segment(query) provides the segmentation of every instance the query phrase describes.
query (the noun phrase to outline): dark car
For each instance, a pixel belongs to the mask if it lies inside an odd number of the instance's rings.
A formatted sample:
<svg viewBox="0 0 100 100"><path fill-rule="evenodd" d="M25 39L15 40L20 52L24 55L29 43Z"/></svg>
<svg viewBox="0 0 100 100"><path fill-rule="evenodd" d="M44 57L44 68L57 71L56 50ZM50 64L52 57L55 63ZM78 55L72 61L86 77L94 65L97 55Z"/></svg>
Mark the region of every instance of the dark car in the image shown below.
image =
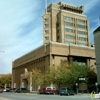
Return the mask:
<svg viewBox="0 0 100 100"><path fill-rule="evenodd" d="M14 91L17 93L29 93L30 91L26 88L19 88Z"/></svg>
<svg viewBox="0 0 100 100"><path fill-rule="evenodd" d="M15 92L16 88L10 88L10 92Z"/></svg>
<svg viewBox="0 0 100 100"><path fill-rule="evenodd" d="M59 94L62 95L74 95L74 90L71 89L67 87L62 87L61 89L60 87Z"/></svg>

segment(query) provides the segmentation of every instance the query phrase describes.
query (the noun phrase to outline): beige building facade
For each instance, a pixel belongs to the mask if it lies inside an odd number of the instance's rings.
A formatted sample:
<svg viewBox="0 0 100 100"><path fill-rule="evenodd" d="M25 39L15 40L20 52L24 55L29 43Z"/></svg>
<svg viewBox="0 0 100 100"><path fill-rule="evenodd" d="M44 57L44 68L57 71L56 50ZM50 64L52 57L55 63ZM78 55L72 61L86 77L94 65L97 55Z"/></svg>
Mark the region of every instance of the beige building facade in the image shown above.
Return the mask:
<svg viewBox="0 0 100 100"><path fill-rule="evenodd" d="M55 66L60 65L62 61L70 61L71 58L73 58L73 60L78 62L79 64L84 65L93 65L94 67L95 59L95 55L94 48L92 47L88 47L73 45L74 44L70 45L62 43L52 42L51 42L49 43L44 45L40 47L35 50L34 50L27 54L17 59L13 62L12 75L13 73L13 87L25 87L31 90L32 92L32 90L36 90L37 87L34 87L32 84L31 74L33 68L34 70L34 68L41 69L43 73L44 72L49 69L50 66Z"/></svg>
<svg viewBox="0 0 100 100"><path fill-rule="evenodd" d="M90 65L96 66L94 65L95 61L95 56L94 47L91 47L90 45L89 26L89 22L86 16L85 14L84 16L84 7L82 6L80 7L69 5L61 2L57 4L51 4L51 5L47 7L46 12L43 16L44 26L43 24L44 33L43 31L44 37L44 44L38 48L17 59L13 61L12 66L12 87L16 88L20 87L24 87L29 89L30 91L37 90L37 86L33 86L32 77L32 69L37 68L37 69L41 69L42 72L45 73L45 71L49 69L50 66L55 66L60 65L62 61L66 61L70 62L71 59L78 62L81 65L85 65L92 66Z"/></svg>
<svg viewBox="0 0 100 100"><path fill-rule="evenodd" d="M94 32L94 39L95 47L96 61L97 75L97 80L99 85L100 83L100 25Z"/></svg>
<svg viewBox="0 0 100 100"><path fill-rule="evenodd" d="M51 4L51 5L47 7L47 11L44 15L43 17L44 23L44 43L48 43L50 41L62 43L69 44L75 44L79 45L90 46L90 35L89 22L86 15L84 15L84 7L82 6L79 7L67 4L60 2L57 4Z"/></svg>

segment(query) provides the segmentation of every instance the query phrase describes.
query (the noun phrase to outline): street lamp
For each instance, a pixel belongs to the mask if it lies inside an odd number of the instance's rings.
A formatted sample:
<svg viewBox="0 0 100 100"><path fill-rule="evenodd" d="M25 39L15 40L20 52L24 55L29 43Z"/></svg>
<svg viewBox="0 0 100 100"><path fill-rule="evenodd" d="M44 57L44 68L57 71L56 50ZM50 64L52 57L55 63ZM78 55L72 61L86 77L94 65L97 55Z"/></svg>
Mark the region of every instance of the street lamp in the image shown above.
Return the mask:
<svg viewBox="0 0 100 100"><path fill-rule="evenodd" d="M97 88L98 84L97 82L95 83L96 87L96 93L98 93L98 86Z"/></svg>
<svg viewBox="0 0 100 100"><path fill-rule="evenodd" d="M76 83L76 94L78 94L78 83Z"/></svg>

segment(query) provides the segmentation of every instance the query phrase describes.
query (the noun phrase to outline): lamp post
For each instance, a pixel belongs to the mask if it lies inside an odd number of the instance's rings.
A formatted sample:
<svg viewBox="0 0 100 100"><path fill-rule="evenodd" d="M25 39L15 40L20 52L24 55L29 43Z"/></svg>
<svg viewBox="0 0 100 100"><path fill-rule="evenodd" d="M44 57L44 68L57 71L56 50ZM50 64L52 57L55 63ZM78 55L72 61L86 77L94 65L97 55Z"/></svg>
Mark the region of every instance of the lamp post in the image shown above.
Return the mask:
<svg viewBox="0 0 100 100"><path fill-rule="evenodd" d="M78 94L78 83L76 83L76 94Z"/></svg>
<svg viewBox="0 0 100 100"><path fill-rule="evenodd" d="M96 93L98 93L98 86L97 88L98 84L97 82L95 83L96 89Z"/></svg>

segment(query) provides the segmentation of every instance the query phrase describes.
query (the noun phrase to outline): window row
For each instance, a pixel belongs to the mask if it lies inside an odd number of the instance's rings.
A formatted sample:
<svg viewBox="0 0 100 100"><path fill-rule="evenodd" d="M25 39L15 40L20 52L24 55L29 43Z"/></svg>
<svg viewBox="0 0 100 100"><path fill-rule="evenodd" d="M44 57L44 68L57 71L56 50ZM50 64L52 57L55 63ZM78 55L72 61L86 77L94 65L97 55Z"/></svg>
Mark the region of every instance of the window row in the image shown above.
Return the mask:
<svg viewBox="0 0 100 100"><path fill-rule="evenodd" d="M69 44L76 44L73 42L67 41L64 43ZM83 46L87 46L87 44L78 43L77 45Z"/></svg>
<svg viewBox="0 0 100 100"><path fill-rule="evenodd" d="M73 18L72 17L64 16L64 19L67 20L73 20Z"/></svg>
<svg viewBox="0 0 100 100"><path fill-rule="evenodd" d="M70 39L75 39L75 36L70 35L66 35L65 38ZM83 41L87 41L87 38L82 37L78 37L78 40Z"/></svg>
<svg viewBox="0 0 100 100"><path fill-rule="evenodd" d="M72 17L64 16L64 19L67 20L71 20L72 22L73 18ZM77 22L84 23L85 23L85 20L79 19L77 19Z"/></svg>
<svg viewBox="0 0 100 100"><path fill-rule="evenodd" d="M69 39L75 39L75 36L68 35L64 36Z"/></svg>
<svg viewBox="0 0 100 100"><path fill-rule="evenodd" d="M49 28L49 24L45 24L45 28Z"/></svg>
<svg viewBox="0 0 100 100"><path fill-rule="evenodd" d="M74 24L69 22L65 22L65 26L74 26ZM80 28L85 29L86 27L87 26L77 24L77 27Z"/></svg>
<svg viewBox="0 0 100 100"><path fill-rule="evenodd" d="M67 28L65 28L65 32L75 33L75 30Z"/></svg>
<svg viewBox="0 0 100 100"><path fill-rule="evenodd" d="M77 19L77 22L85 23L85 20L79 19Z"/></svg>
<svg viewBox="0 0 100 100"><path fill-rule="evenodd" d="M47 36L46 35L45 40L49 40L49 36Z"/></svg>
<svg viewBox="0 0 100 100"><path fill-rule="evenodd" d="M75 33L75 30L73 29L65 28L65 32L74 33ZM86 35L88 33L83 31L78 31L78 34Z"/></svg>
<svg viewBox="0 0 100 100"><path fill-rule="evenodd" d="M78 34L86 35L88 33L83 31L78 31Z"/></svg>
<svg viewBox="0 0 100 100"><path fill-rule="evenodd" d="M83 41L87 41L87 39L83 37L78 37L78 40Z"/></svg>
<svg viewBox="0 0 100 100"><path fill-rule="evenodd" d="M45 22L49 22L49 18L45 18L45 20L44 18Z"/></svg>
<svg viewBox="0 0 100 100"><path fill-rule="evenodd" d="M65 22L65 26L73 26L73 23L67 22Z"/></svg>
<svg viewBox="0 0 100 100"><path fill-rule="evenodd" d="M49 30L45 30L45 34L49 34Z"/></svg>

